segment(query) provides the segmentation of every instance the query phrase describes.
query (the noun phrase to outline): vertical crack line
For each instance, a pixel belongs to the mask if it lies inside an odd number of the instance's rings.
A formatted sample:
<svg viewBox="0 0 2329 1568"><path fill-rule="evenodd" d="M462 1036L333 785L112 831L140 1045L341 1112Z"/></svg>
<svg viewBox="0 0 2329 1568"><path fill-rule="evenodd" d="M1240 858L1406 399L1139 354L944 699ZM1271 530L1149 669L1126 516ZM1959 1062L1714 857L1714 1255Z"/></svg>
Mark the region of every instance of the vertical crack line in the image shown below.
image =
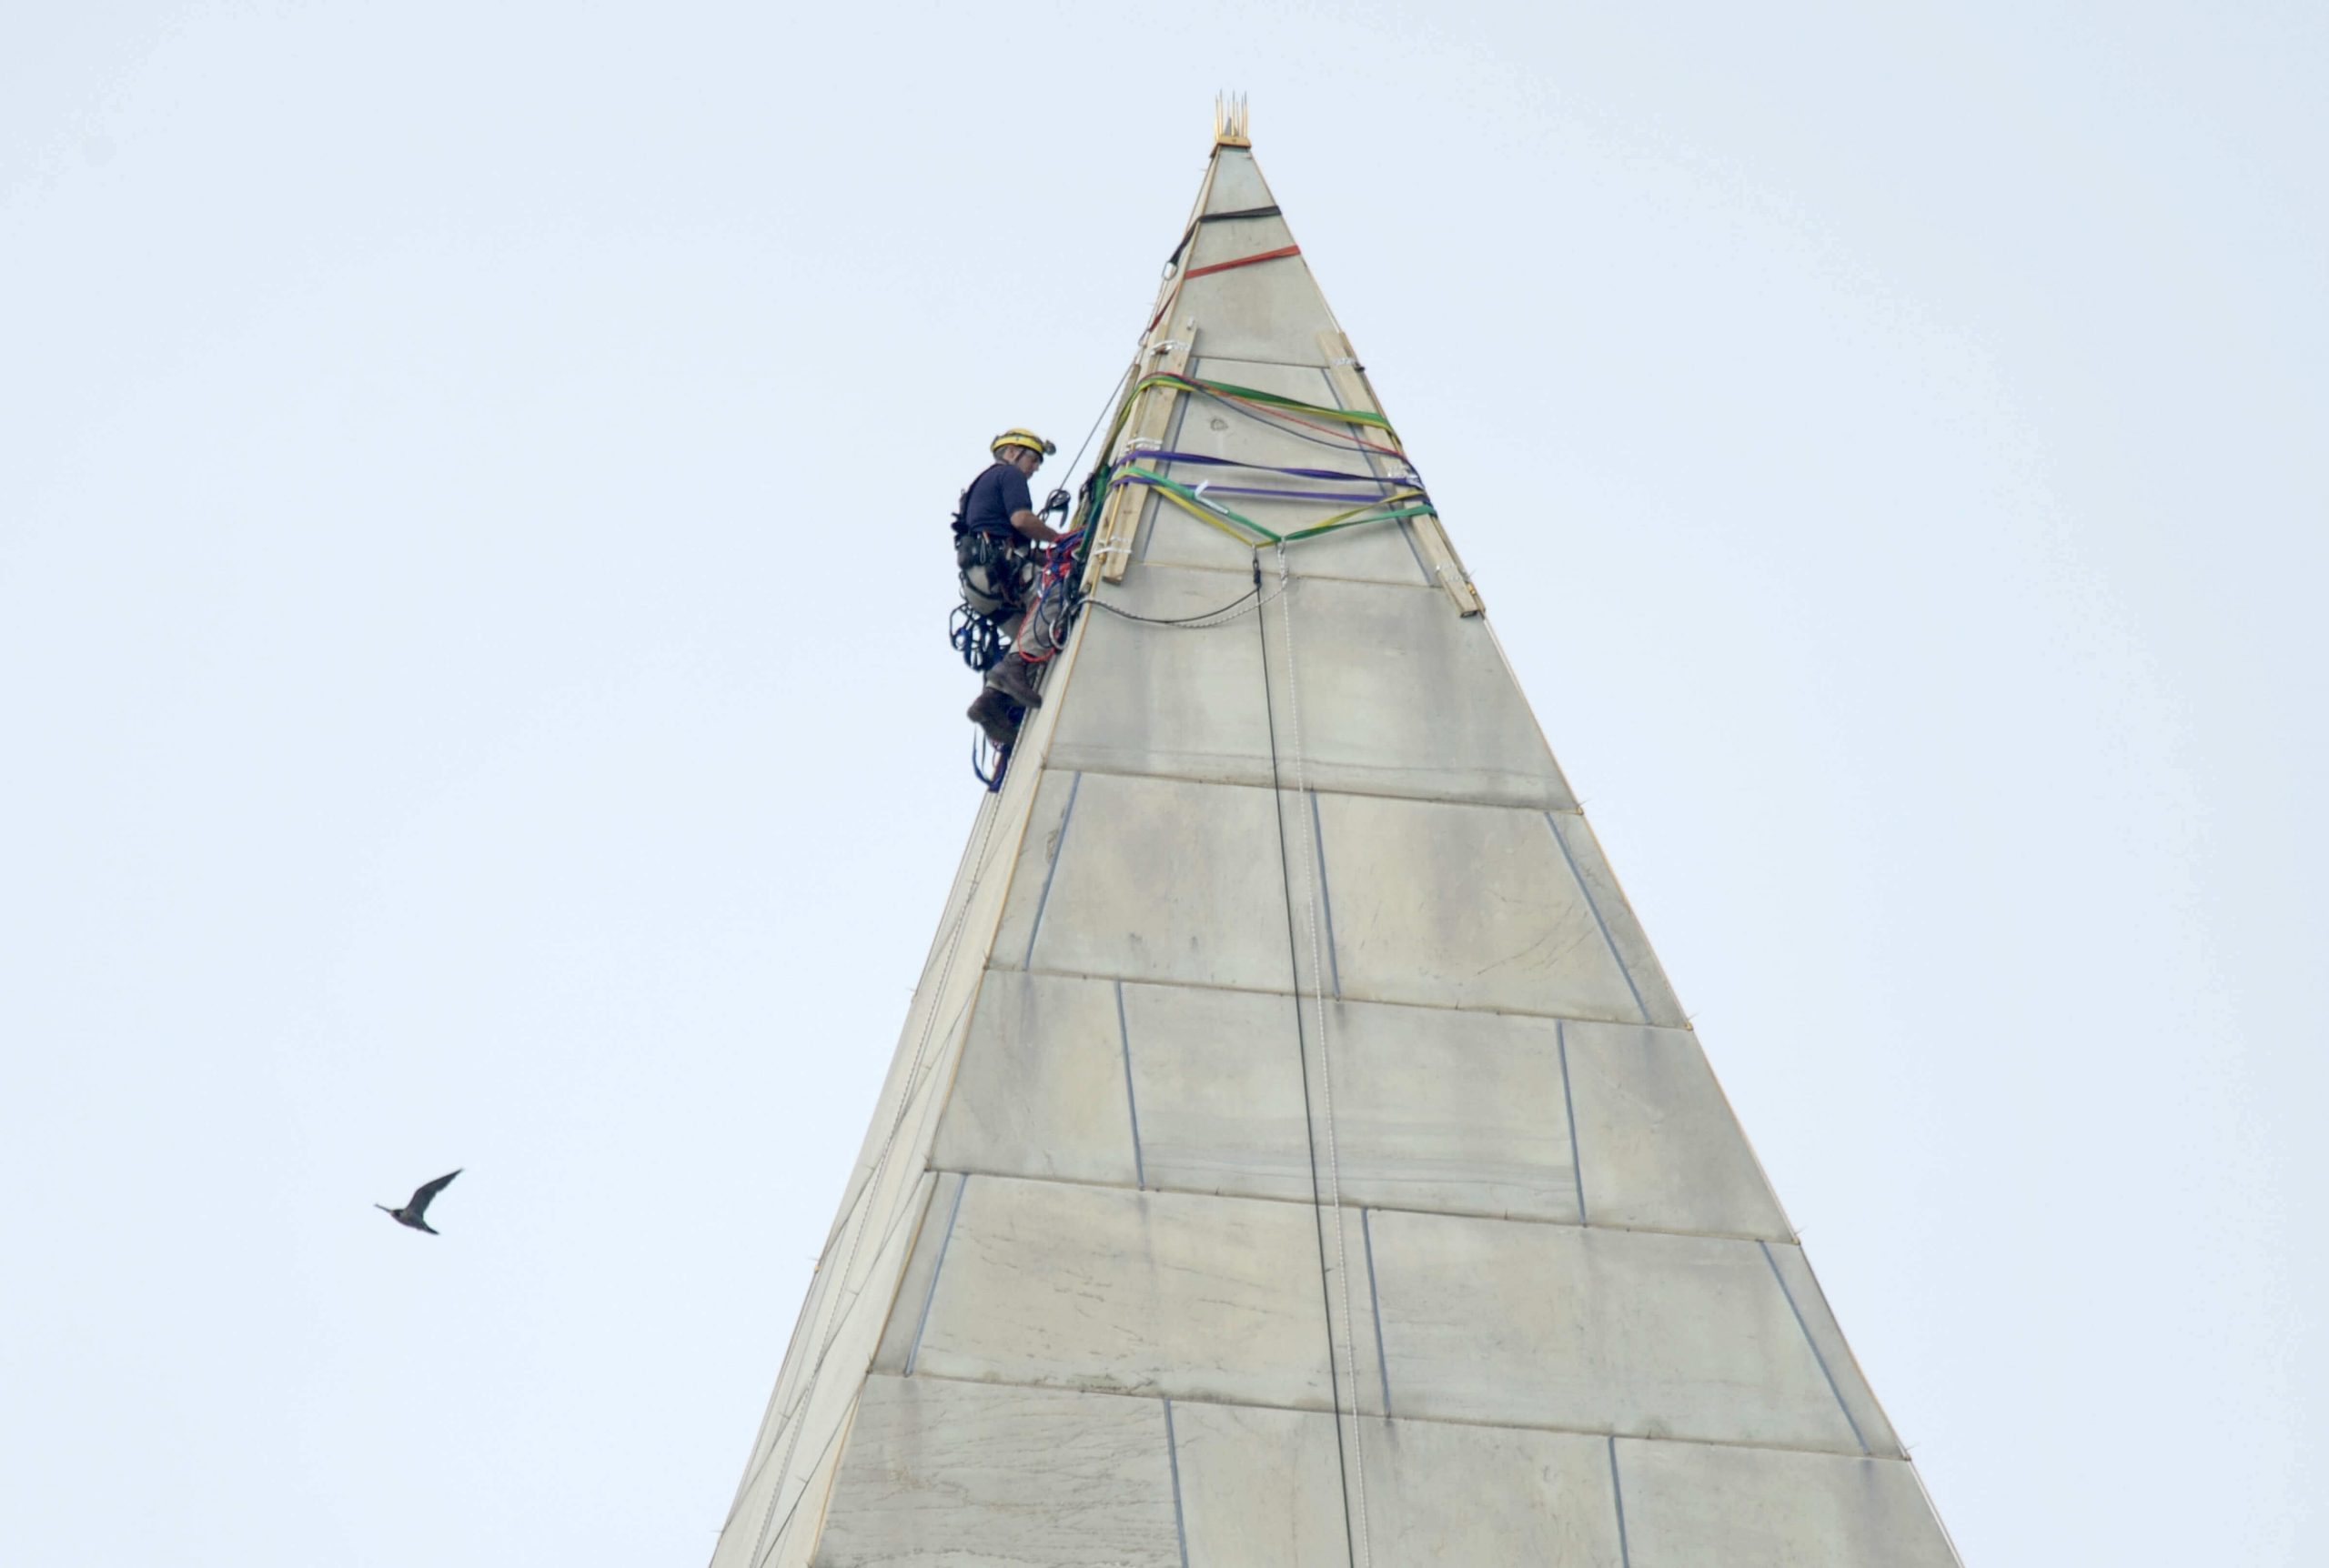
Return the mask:
<svg viewBox="0 0 2329 1568"><path fill-rule="evenodd" d="M1123 981L1117 979L1114 985L1120 1033L1120 1040L1134 1151L1135 1159L1136 1183L1142 1190L1145 1189L1144 1165L1137 1111L1136 1095L1129 1053L1129 1037Z"/></svg>
<svg viewBox="0 0 2329 1568"><path fill-rule="evenodd" d="M1581 1226L1589 1223L1581 1157L1581 1150L1577 1123L1568 1052L1567 1048L1565 1020L1556 1020L1557 1041L1572 1155L1572 1170Z"/></svg>
<svg viewBox="0 0 2329 1568"><path fill-rule="evenodd" d="M943 1232L913 1338L904 1365L904 1376L913 1376L918 1359L919 1348L927 1326L946 1255L970 1177L966 1173L956 1187L945 1228Z"/></svg>
<svg viewBox="0 0 2329 1568"><path fill-rule="evenodd" d="M1387 1421L1392 1413L1391 1396L1374 1251L1371 1237L1371 1211L1362 1207L1362 1227L1378 1361L1378 1373L1381 1383L1384 1418Z"/></svg>
<svg viewBox="0 0 2329 1568"><path fill-rule="evenodd" d="M1871 1452L1843 1395L1834 1375L1811 1332L1802 1312L1779 1267L1769 1241L1759 1241L1768 1264L1822 1374L1862 1453Z"/></svg>
<svg viewBox="0 0 2329 1568"><path fill-rule="evenodd" d="M1171 1398L1163 1400L1177 1543L1181 1568L1188 1568L1189 1561L1185 1522L1182 1483L1177 1460L1177 1441Z"/></svg>
<svg viewBox="0 0 2329 1568"><path fill-rule="evenodd" d="M1596 899L1551 812L1547 810L1543 815L1578 889L1612 958L1627 985L1638 1012L1645 1025L1650 1022L1649 1015L1624 957L1616 944Z"/></svg>
<svg viewBox="0 0 2329 1568"><path fill-rule="evenodd" d="M1342 995L1327 869L1324 849L1322 822L1317 792L1309 790L1308 797L1313 827L1320 902L1324 916L1326 955L1334 994L1339 999Z"/></svg>
<svg viewBox="0 0 2329 1568"><path fill-rule="evenodd" d="M1058 867L1064 855L1067 835L1081 781L1081 771L1073 774L1069 796L1061 819L1056 843L1046 870L1036 912L1031 927L1022 970L1032 970L1032 961L1042 923Z"/></svg>
<svg viewBox="0 0 2329 1568"><path fill-rule="evenodd" d="M1325 1236L1325 1211L1320 1192L1315 1114L1312 1106L1311 1079L1298 973L1296 938L1287 829L1276 739L1273 685L1271 681L1266 614L1255 615L1271 752L1273 800L1275 809L1295 1018L1305 1106L1305 1127L1313 1197L1314 1234L1317 1253L1327 1367L1329 1372L1347 1563L1356 1568L1356 1542L1352 1528L1350 1470L1344 1432ZM1256 548L1251 560L1256 598L1263 593L1260 550Z"/></svg>
<svg viewBox="0 0 2329 1568"><path fill-rule="evenodd" d="M1618 1457L1615 1446L1616 1439L1613 1434L1608 1441L1608 1457L1621 1557L1621 1568L1629 1568L1629 1545Z"/></svg>

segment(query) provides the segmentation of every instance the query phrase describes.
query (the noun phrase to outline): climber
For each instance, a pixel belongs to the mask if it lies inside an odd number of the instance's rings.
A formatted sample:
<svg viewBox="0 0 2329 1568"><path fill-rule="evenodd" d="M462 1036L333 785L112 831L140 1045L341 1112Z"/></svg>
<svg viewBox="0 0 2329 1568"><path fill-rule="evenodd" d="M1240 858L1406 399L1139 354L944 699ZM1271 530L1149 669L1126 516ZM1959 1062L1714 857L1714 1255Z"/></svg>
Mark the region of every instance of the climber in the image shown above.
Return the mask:
<svg viewBox="0 0 2329 1568"><path fill-rule="evenodd" d="M1038 551L1061 537L1033 508L1027 481L1056 446L1028 429L1014 427L990 442L994 460L966 489L953 524L963 600L974 613L989 618L1013 648L986 671L983 687L966 714L1000 748L1015 739L1018 723L1013 709L1041 705L1028 654L1048 656L1044 628L1023 624L1042 570ZM1045 513L1064 509L1065 492L1055 490L1045 502Z"/></svg>

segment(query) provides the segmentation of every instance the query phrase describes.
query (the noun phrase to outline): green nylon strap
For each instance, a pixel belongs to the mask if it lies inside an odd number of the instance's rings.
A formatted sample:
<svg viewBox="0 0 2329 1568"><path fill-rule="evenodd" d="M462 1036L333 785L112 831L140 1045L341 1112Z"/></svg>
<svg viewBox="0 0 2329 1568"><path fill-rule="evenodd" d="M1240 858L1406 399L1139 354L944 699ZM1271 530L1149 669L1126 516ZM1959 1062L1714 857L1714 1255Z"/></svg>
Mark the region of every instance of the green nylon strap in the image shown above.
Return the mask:
<svg viewBox="0 0 2329 1568"><path fill-rule="evenodd" d="M1427 504L1374 516L1352 518L1323 524L1290 532L1283 536L1283 542L1290 543L1349 528L1378 523L1394 522L1422 516L1437 516L1436 508Z"/></svg>
<svg viewBox="0 0 2329 1568"><path fill-rule="evenodd" d="M1281 534L1245 516L1198 496L1194 489L1160 476L1145 475L1144 483L1189 513L1235 538L1239 537L1228 523L1249 530L1268 543L1290 543L1358 526L1396 521L1424 515L1437 515L1428 501L1417 506L1379 511L1372 505L1336 515L1318 524ZM1249 544L1255 542L1248 538L1239 541Z"/></svg>
<svg viewBox="0 0 2329 1568"><path fill-rule="evenodd" d="M1252 531L1271 542L1279 542L1283 537L1266 527L1227 508L1204 499L1193 489L1169 478L1144 471L1145 485L1158 490L1186 511L1235 537L1234 531L1224 527L1223 518Z"/></svg>
<svg viewBox="0 0 2329 1568"><path fill-rule="evenodd" d="M1154 373L1137 383L1134 392L1159 386L1206 394L1213 397L1256 403L1271 407L1379 428L1396 438L1396 432L1384 416L1361 410L1327 407L1275 394L1226 383L1207 381L1167 373Z"/></svg>

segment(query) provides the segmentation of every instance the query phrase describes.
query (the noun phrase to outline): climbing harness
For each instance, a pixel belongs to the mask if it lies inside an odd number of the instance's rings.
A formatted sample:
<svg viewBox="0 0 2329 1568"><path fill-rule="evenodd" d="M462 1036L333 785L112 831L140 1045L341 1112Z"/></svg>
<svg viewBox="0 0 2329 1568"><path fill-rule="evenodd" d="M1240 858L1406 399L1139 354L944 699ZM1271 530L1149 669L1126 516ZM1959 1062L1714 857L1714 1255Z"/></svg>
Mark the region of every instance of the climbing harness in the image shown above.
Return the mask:
<svg viewBox="0 0 2329 1568"><path fill-rule="evenodd" d="M1014 551L991 536L964 535L958 548L965 601L953 611L950 630L955 648L971 668L983 673L1013 654L1031 665L1044 665L1057 656L1084 600L1082 582L1085 531L1079 529L1061 536L1040 557L1034 551ZM992 792L1001 789L1013 747L993 745L981 733L972 742L972 772ZM1000 580L988 575L996 560L1006 558L1016 594L1010 601L983 591ZM1014 721L1024 723L1024 709L1013 705ZM1016 623L1007 649L1003 630Z"/></svg>
<svg viewBox="0 0 2329 1568"><path fill-rule="evenodd" d="M1033 549L997 534L967 531L957 538L956 553L963 606L973 614L1002 624L1024 606L1038 569Z"/></svg>
<svg viewBox="0 0 2329 1568"><path fill-rule="evenodd" d="M950 639L969 669L982 674L994 666L1003 656L1003 644L1000 629L992 618L975 611L966 603L958 603L950 618Z"/></svg>

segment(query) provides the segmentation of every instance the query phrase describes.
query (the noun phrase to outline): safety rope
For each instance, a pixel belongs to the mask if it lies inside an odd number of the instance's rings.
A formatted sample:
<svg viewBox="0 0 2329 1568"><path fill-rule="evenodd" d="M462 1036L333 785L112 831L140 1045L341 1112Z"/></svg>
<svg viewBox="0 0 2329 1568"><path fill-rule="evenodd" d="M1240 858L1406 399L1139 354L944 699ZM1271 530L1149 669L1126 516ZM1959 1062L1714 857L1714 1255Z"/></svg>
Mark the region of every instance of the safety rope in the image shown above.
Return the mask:
<svg viewBox="0 0 2329 1568"><path fill-rule="evenodd" d="M952 975L961 939L979 881L987 871L986 858L1000 812L999 802L993 798L983 803L979 843L971 859L972 870L963 886L963 897L950 928L922 1031L892 1120L871 1174L846 1212L852 1218L872 1200L886 1172L919 1081L931 1041L935 1034L940 1002ZM869 1213L857 1227L842 1270L831 1292L833 1305L817 1357L800 1386L793 1408L792 1432L763 1513L750 1561L758 1568L775 1540L780 1540L810 1490L805 1484L771 1538L770 1531L807 1421L806 1407L847 1315L841 1304L866 1233L873 1228Z"/></svg>
<svg viewBox="0 0 2329 1568"><path fill-rule="evenodd" d="M1320 1193L1316 1117L1312 1110L1312 1077L1303 1015L1291 868L1266 619L1257 619L1272 772L1272 795L1276 811L1296 1032L1305 1103L1305 1126L1313 1194L1314 1234L1318 1257L1322 1305L1328 1325L1328 1362L1347 1553L1352 1568L1360 1568L1359 1545L1364 1542L1371 1568L1371 1539L1366 1507L1363 1430L1359 1426L1355 1345L1348 1302L1349 1278L1339 1195L1339 1169L1332 1110L1316 890L1316 866L1306 849L1306 906L1320 1045L1320 1080L1325 1091L1328 1143L1328 1195ZM1342 1281L1344 1339L1352 1392L1353 1444L1345 1442L1340 1389L1344 1379L1332 1351L1334 1302L1324 1240L1326 1203L1333 1201L1336 1223L1336 1269ZM1284 546L1278 548L1279 583L1276 596L1284 619L1289 691L1289 743L1294 755L1297 799L1307 794L1300 747L1289 598L1290 577ZM1257 548L1252 557L1253 596L1259 599L1263 592L1261 553ZM1351 1532L1354 1469L1349 1450L1358 1448L1356 1471L1359 1531Z"/></svg>
<svg viewBox="0 0 2329 1568"><path fill-rule="evenodd" d="M1258 589L1250 589L1231 603L1217 609L1183 618L1162 618L1143 616L1095 597L1085 601L1092 606L1124 619L1142 624L1174 629L1206 629L1229 623L1249 613L1255 613L1275 600L1276 594L1257 597Z"/></svg>
<svg viewBox="0 0 2329 1568"><path fill-rule="evenodd" d="M1128 364L1101 404L1095 417L1075 452L1065 466L1064 471L1072 474L1090 446L1093 436L1108 417L1112 407L1122 407L1119 393L1133 374L1134 365Z"/></svg>
<svg viewBox="0 0 2329 1568"><path fill-rule="evenodd" d="M1020 651L1020 656L1029 664L1049 663L1060 651L1077 608L1082 546L1087 536L1083 528L1055 538L1046 551L1037 590L1027 606L1022 623L1022 640L1039 625L1039 618L1049 608L1055 623L1054 632L1039 639L1045 645L1038 651Z"/></svg>
<svg viewBox="0 0 2329 1568"><path fill-rule="evenodd" d="M1362 1568L1371 1566L1371 1543L1365 1479L1364 1438L1360 1417L1345 1220L1340 1197L1338 1141L1334 1103L1328 1016L1325 1004L1326 972L1320 938L1318 891L1324 869L1316 862L1324 847L1311 836L1302 836L1306 847L1305 913L1310 949L1313 996L1319 1046L1319 1077L1327 1146L1327 1202L1334 1213L1337 1274L1340 1286L1344 1346L1352 1393L1356 1489L1361 1539L1366 1548L1360 1558ZM1278 595L1287 676L1289 749L1294 768L1296 799L1307 799L1306 765L1299 722L1299 688L1290 598L1290 571L1284 543L1275 548L1280 580Z"/></svg>

